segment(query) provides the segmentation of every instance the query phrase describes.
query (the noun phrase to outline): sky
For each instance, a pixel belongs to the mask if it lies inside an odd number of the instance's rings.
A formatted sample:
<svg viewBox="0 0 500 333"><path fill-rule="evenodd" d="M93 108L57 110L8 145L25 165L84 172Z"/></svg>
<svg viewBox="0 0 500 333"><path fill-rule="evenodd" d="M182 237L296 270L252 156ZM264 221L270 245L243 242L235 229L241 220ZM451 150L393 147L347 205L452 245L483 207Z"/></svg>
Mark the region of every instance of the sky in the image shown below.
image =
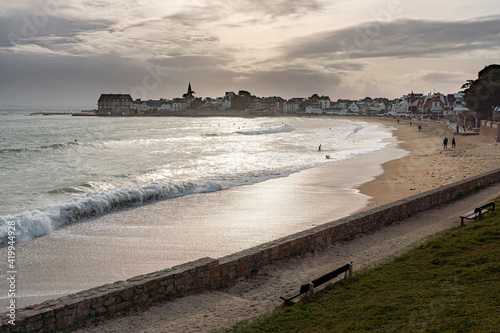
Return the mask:
<svg viewBox="0 0 500 333"><path fill-rule="evenodd" d="M94 0L0 0L0 106L96 106L100 93L123 93L142 100L181 97L190 82L197 97L219 97L230 91L246 90L257 96L308 97L315 93L328 96L332 99L375 97L397 98L409 93L456 93L467 80L478 78L476 73L489 64L500 63L500 7L497 0L278 0L274 1L264 0Z"/></svg>

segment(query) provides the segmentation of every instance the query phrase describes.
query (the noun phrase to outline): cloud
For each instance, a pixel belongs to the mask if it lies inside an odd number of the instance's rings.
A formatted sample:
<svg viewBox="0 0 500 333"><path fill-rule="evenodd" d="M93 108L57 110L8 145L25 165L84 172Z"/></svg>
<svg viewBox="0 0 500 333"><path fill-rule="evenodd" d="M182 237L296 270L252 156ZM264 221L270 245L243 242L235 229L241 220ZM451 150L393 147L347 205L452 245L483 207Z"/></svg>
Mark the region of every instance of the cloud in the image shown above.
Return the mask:
<svg viewBox="0 0 500 333"><path fill-rule="evenodd" d="M433 70L420 71L418 79L428 82L431 82L435 84L454 83L458 80L465 82L468 78L469 80L469 75L464 73Z"/></svg>
<svg viewBox="0 0 500 333"><path fill-rule="evenodd" d="M343 29L314 34L308 37L292 40L282 47L282 51L287 59L345 59L391 57L400 58L423 57L431 57L485 49L491 50L500 48L500 15L472 20L446 22L409 19L403 19L385 23L376 21L367 22Z"/></svg>
<svg viewBox="0 0 500 333"><path fill-rule="evenodd" d="M296 97L309 96L315 93L322 95L326 95L333 91L341 82L341 77L338 75L333 75L323 71L304 68L286 68L288 69L270 70L264 70L247 73L247 84L244 79L240 84L246 84L253 93L263 96L274 95L280 95L284 97Z"/></svg>
<svg viewBox="0 0 500 333"><path fill-rule="evenodd" d="M56 56L40 53L30 53L20 54L6 53L1 55L0 72L2 76L0 83L0 100L4 104L39 105L93 105L102 92L115 93L129 93L134 85L142 85L143 78L148 74L146 67L129 59L106 56L88 57L84 58L72 56Z"/></svg>
<svg viewBox="0 0 500 333"><path fill-rule="evenodd" d="M150 62L151 63L169 68L196 68L209 66L226 65L233 59L229 56L221 55L205 56L207 55L181 55L164 58L159 58L151 59Z"/></svg>
<svg viewBox="0 0 500 333"><path fill-rule="evenodd" d="M244 26L253 26L263 24L270 24L281 18L298 17L308 16L323 10L326 8L325 2L318 0L280 0L276 1L258 0L203 0L194 3L190 2L185 7L173 14L163 17L182 26L189 27L198 27L201 25L210 25L236 28Z"/></svg>
<svg viewBox="0 0 500 333"><path fill-rule="evenodd" d="M110 26L111 22L103 20L94 21L84 20L72 20L45 15L35 19L29 16L13 17L0 17L0 47L13 47L16 45L31 44L33 43L48 46L50 38L55 44L66 43L74 43L82 41L75 37L83 33L104 30Z"/></svg>
<svg viewBox="0 0 500 333"><path fill-rule="evenodd" d="M224 91L244 89L258 95L306 96L316 93L340 97L371 94L367 91L399 94L401 90L416 87L433 88L440 84L448 89L454 89L468 76L460 71L474 73L496 57L500 46L500 15L467 19L470 14L454 15L463 19L444 21L417 18L421 11L413 12L415 17L374 22L372 12L380 12L385 1L365 1L366 9L353 9L359 5L343 0L214 0L172 1L152 0L137 2L126 0L75 0L68 2L57 0L25 0L10 2L0 0L0 74L0 100L20 101L30 99L40 101L66 100L65 104L80 104L83 99L92 104L100 92L131 93L136 88L146 87L147 98L174 97L183 95L190 80L199 96L220 96ZM151 71L166 73L156 85ZM80 102L70 103L78 95ZM453 61L441 61L449 56ZM446 6L454 7L449 1Z"/></svg>
<svg viewBox="0 0 500 333"><path fill-rule="evenodd" d="M241 11L257 13L274 18L279 17L285 17L298 14L306 14L312 11L320 11L325 6L322 2L315 0L280 0L276 1L260 0L225 0L220 2L223 7L231 8L232 11L237 12L241 12Z"/></svg>

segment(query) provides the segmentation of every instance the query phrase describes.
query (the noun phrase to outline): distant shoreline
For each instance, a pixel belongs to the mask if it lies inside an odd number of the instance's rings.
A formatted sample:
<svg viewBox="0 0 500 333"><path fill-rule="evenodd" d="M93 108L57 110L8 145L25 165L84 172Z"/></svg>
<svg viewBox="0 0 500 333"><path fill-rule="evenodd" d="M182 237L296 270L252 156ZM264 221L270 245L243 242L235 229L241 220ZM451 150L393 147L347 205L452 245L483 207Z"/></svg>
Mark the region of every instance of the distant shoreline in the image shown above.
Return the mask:
<svg viewBox="0 0 500 333"><path fill-rule="evenodd" d="M280 111L257 111L235 110L203 110L187 109L189 110L177 111L170 111L162 113L148 114L121 115L117 114L99 114L91 112L79 112L70 114L73 116L87 116L110 117L240 117L244 118L263 117L285 117L290 116L294 117L299 116L311 116L315 117L322 116L340 116L336 114L297 113L287 113ZM360 114L355 116L361 116Z"/></svg>
<svg viewBox="0 0 500 333"><path fill-rule="evenodd" d="M201 110L187 109L189 110L177 111L170 111L162 113L146 114L123 115L115 114L100 114L88 112L82 112L70 114L73 116L87 116L110 117L240 117L247 118L267 116L284 116L291 115L282 112L256 111L234 110Z"/></svg>
<svg viewBox="0 0 500 333"><path fill-rule="evenodd" d="M169 111L161 113L139 114L128 115L112 114L98 114L96 110L73 111L59 112L58 111L52 112L43 111L30 113L30 115L43 115L45 116L60 115L94 117L237 117L244 118L267 117L300 117L304 116L311 117L334 117L338 116L345 117L373 117L373 115L347 114L335 114L294 112L286 113L282 111L260 111L232 110L228 109L224 110L204 110L189 109L181 111ZM386 115L386 117L395 118L392 116Z"/></svg>

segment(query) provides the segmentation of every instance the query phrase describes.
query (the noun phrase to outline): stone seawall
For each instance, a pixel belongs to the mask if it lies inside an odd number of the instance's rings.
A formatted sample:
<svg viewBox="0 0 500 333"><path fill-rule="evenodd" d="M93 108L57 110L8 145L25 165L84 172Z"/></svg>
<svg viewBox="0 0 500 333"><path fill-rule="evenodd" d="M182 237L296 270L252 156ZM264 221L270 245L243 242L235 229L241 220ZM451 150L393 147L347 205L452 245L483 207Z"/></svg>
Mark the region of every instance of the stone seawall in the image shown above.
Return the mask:
<svg viewBox="0 0 500 333"><path fill-rule="evenodd" d="M419 212L457 198L470 192L479 187L484 186L500 181L500 169L442 187L335 221L218 259L204 258L164 270L101 286L57 299L21 309L16 309L14 313L6 312L1 314L0 332L48 332L76 328L101 317L110 316L133 309L146 308L156 303L163 302L190 294L195 294L228 286L237 282L239 278L251 276L259 269L276 261L318 249L340 240L348 239L360 233L373 231L393 222L402 221ZM15 314L15 326L9 323Z"/></svg>
<svg viewBox="0 0 500 333"><path fill-rule="evenodd" d="M487 137L491 139L495 142L500 142L500 122L498 122L482 120L481 122L480 131L480 135L483 136Z"/></svg>

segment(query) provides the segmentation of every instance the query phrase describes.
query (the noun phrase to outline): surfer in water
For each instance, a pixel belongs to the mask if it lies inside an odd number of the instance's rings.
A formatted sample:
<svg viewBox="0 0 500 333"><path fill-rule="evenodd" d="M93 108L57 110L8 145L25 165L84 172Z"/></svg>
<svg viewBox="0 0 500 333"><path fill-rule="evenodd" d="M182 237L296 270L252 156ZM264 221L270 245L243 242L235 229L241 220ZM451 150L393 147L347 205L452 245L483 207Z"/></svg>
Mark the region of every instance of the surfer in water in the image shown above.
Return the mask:
<svg viewBox="0 0 500 333"><path fill-rule="evenodd" d="M321 151L321 145L320 143L318 150L319 151Z"/></svg>

